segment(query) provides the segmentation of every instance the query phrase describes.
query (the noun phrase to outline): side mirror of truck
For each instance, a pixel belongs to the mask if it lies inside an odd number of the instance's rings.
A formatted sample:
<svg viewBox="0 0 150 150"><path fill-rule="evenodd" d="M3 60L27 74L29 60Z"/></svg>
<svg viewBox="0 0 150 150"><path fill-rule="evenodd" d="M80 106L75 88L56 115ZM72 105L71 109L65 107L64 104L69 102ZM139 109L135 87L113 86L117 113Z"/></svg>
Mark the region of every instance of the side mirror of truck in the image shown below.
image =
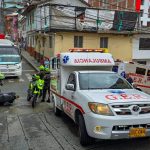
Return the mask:
<svg viewBox="0 0 150 150"><path fill-rule="evenodd" d="M66 87L67 91L68 90L74 91L75 89L74 84L67 84Z"/></svg>

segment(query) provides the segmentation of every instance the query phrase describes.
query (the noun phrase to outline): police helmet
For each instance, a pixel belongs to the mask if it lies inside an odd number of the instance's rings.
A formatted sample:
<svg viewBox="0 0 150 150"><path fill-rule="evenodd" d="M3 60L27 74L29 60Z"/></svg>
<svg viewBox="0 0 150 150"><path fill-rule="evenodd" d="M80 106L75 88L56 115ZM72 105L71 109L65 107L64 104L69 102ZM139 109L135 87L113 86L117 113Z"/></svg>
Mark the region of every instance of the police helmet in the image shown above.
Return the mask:
<svg viewBox="0 0 150 150"><path fill-rule="evenodd" d="M48 72L50 72L50 69L46 67L45 66L45 71Z"/></svg>
<svg viewBox="0 0 150 150"><path fill-rule="evenodd" d="M39 65L39 70L42 71L46 70L45 69L45 68L42 64L40 67Z"/></svg>

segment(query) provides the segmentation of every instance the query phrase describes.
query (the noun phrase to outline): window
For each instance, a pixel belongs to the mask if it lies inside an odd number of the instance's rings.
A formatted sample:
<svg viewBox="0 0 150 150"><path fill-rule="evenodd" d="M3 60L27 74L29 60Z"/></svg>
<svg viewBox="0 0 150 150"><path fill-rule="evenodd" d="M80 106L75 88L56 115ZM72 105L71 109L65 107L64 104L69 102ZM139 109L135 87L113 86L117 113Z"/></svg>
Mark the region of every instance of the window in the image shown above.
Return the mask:
<svg viewBox="0 0 150 150"><path fill-rule="evenodd" d="M108 37L101 37L100 40L100 48L108 48Z"/></svg>
<svg viewBox="0 0 150 150"><path fill-rule="evenodd" d="M137 63L146 65L146 61L137 61Z"/></svg>
<svg viewBox="0 0 150 150"><path fill-rule="evenodd" d="M136 74L145 75L146 71L146 69L137 67L136 70Z"/></svg>
<svg viewBox="0 0 150 150"><path fill-rule="evenodd" d="M69 78L68 79L67 84L74 84L75 86L75 74L70 74Z"/></svg>
<svg viewBox="0 0 150 150"><path fill-rule="evenodd" d="M61 59L57 58L57 69L60 69L60 60Z"/></svg>
<svg viewBox="0 0 150 150"><path fill-rule="evenodd" d="M54 69L55 70L57 66L56 61L57 63L57 58L53 58L52 61L52 69Z"/></svg>
<svg viewBox="0 0 150 150"><path fill-rule="evenodd" d="M34 13L33 11L31 18L32 16L32 22L34 25Z"/></svg>
<svg viewBox="0 0 150 150"><path fill-rule="evenodd" d="M44 18L45 25L47 25L47 17Z"/></svg>
<svg viewBox="0 0 150 150"><path fill-rule="evenodd" d="M27 19L28 23L28 27L29 26L30 20L28 15L28 21Z"/></svg>
<svg viewBox="0 0 150 150"><path fill-rule="evenodd" d="M139 50L150 50L150 38L140 38L139 43Z"/></svg>
<svg viewBox="0 0 150 150"><path fill-rule="evenodd" d="M49 36L49 48L53 48L53 44L52 40L53 40L52 36Z"/></svg>
<svg viewBox="0 0 150 150"><path fill-rule="evenodd" d="M144 5L144 0L141 0L141 5Z"/></svg>
<svg viewBox="0 0 150 150"><path fill-rule="evenodd" d="M132 89L132 88L128 82L123 78L121 78L118 74L112 73L80 73L79 76L79 82L80 90L86 90L90 89L90 90L107 89Z"/></svg>
<svg viewBox="0 0 150 150"><path fill-rule="evenodd" d="M150 70L148 70L147 75L148 76L150 76Z"/></svg>
<svg viewBox="0 0 150 150"><path fill-rule="evenodd" d="M74 36L74 47L83 48L83 36Z"/></svg>
<svg viewBox="0 0 150 150"><path fill-rule="evenodd" d="M140 17L143 17L143 10L140 10Z"/></svg>
<svg viewBox="0 0 150 150"><path fill-rule="evenodd" d="M0 46L0 55L18 55L19 53L19 49L14 47L6 46Z"/></svg>
<svg viewBox="0 0 150 150"><path fill-rule="evenodd" d="M32 16L30 14L30 26L32 23Z"/></svg>

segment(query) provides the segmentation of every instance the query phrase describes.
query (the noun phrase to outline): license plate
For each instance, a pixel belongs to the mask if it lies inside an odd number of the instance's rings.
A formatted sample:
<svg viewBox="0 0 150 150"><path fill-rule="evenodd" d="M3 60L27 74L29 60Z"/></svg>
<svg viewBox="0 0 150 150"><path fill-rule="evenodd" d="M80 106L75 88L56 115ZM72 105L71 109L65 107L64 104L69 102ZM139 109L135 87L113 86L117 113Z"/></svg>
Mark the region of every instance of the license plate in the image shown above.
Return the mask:
<svg viewBox="0 0 150 150"><path fill-rule="evenodd" d="M146 135L146 129L144 128L131 128L129 133L129 137L145 137Z"/></svg>

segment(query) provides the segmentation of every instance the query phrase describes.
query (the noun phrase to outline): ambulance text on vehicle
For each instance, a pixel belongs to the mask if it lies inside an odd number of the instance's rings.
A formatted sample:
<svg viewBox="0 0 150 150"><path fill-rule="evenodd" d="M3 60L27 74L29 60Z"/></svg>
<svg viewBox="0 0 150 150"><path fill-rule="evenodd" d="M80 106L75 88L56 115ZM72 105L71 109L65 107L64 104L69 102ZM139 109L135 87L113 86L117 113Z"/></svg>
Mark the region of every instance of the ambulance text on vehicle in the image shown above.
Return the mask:
<svg viewBox="0 0 150 150"><path fill-rule="evenodd" d="M114 64L114 61L111 54L107 53L93 52L81 52L79 49L78 52L61 53L59 57L53 58L52 63L53 69L52 73L51 90L51 96L54 103L54 111L56 115L60 115L61 111L67 114L79 127L80 142L82 145L86 145L90 143L93 139L115 139L130 138L143 137L150 136L150 96L142 92L135 89L122 77L116 73L111 71Z"/></svg>

